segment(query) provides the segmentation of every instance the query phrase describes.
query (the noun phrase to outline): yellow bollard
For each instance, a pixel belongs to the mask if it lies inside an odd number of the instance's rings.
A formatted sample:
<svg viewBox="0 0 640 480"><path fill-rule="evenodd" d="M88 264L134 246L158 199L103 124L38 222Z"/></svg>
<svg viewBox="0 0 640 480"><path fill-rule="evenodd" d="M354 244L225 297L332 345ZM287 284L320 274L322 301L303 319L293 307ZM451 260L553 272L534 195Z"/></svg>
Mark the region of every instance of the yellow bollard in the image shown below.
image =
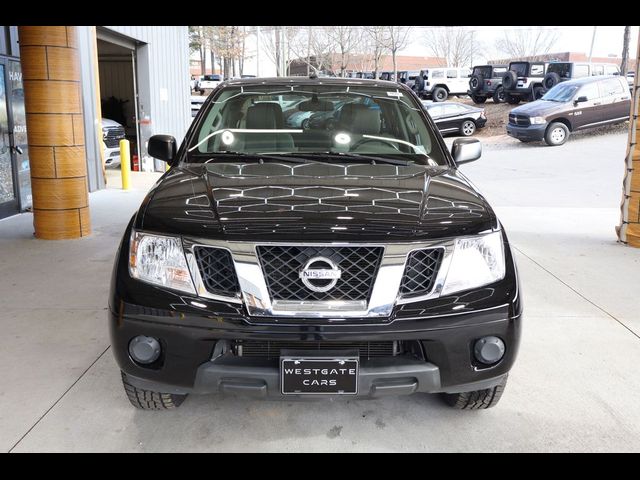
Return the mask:
<svg viewBox="0 0 640 480"><path fill-rule="evenodd" d="M130 158L130 150L129 141L123 138L120 142L120 157L121 165L122 187L123 190L128 190L130 187L130 171L131 167Z"/></svg>

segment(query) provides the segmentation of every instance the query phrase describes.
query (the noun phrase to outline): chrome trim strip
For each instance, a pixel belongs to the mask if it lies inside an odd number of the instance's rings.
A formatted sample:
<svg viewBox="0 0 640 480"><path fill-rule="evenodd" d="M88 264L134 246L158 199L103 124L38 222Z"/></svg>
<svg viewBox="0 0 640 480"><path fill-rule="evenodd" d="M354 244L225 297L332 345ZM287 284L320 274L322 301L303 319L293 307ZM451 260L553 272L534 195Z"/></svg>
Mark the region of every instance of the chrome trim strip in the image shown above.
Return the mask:
<svg viewBox="0 0 640 480"><path fill-rule="evenodd" d="M185 253L198 295L215 300L237 303L244 303L250 316L255 317L267 317L271 316L288 317L329 318L337 316L341 318L372 318L389 317L395 305L417 302L439 296L445 283L455 243L455 238L444 239L422 242L388 243L320 242L255 242L227 241L185 237L183 241ZM291 301L271 300L262 268L257 252L257 245L336 247L383 247L384 251L368 304L364 301ZM199 271L193 250L195 246L218 248L229 250L235 266L242 297L221 296L212 294L207 291ZM444 253L433 288L428 294L403 298L399 292L409 254L414 251L429 248L443 248Z"/></svg>

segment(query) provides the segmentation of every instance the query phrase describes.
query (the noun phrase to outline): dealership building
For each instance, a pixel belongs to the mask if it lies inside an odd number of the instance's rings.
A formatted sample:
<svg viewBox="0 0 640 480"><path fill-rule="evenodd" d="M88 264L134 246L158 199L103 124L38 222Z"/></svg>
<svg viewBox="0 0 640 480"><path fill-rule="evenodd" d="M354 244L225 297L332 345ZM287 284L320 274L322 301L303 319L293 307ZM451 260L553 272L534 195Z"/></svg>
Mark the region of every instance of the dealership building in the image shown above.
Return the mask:
<svg viewBox="0 0 640 480"><path fill-rule="evenodd" d="M87 235L91 232L88 205L88 193L105 187L103 143L111 140L103 137L102 118L109 118L121 124L131 145L131 153L139 158L139 162L157 169L164 167L147 156L146 143L154 133L167 133L181 141L191 121L190 104L188 26L0 26L0 218L29 210L34 211L34 227L37 238L74 238Z"/></svg>

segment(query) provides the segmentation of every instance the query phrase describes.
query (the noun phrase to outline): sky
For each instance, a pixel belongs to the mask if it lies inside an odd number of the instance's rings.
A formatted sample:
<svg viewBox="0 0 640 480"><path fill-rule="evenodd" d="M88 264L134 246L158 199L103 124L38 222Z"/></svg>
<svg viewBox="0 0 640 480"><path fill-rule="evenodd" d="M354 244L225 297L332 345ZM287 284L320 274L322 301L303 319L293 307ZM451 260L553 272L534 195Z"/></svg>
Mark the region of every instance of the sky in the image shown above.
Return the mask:
<svg viewBox="0 0 640 480"><path fill-rule="evenodd" d="M589 54L594 26L545 26L539 28L554 29L560 34L555 47L551 53L569 51ZM621 56L624 26L597 26L593 52L594 57L605 57L611 54ZM474 30L476 39L485 45L489 57L495 54L494 45L496 40L503 37L505 33L517 29L530 29L539 27L499 26L469 26L468 29ZM429 56L430 52L421 40L421 34L415 34L415 40L401 53L407 55L418 55ZM638 38L638 25L631 28L630 56L635 56ZM415 27L420 31L428 27ZM494 55L500 57L501 55Z"/></svg>

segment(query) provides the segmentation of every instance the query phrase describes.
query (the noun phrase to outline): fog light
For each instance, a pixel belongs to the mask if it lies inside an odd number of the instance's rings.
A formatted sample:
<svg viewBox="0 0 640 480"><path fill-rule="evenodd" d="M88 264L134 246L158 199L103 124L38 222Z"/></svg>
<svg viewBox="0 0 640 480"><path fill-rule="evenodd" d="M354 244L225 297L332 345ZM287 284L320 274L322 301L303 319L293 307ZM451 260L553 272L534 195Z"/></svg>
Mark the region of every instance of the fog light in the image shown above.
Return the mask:
<svg viewBox="0 0 640 480"><path fill-rule="evenodd" d="M159 358L161 351L161 346L156 338L140 335L132 339L129 344L129 353L132 359L141 364L151 364Z"/></svg>
<svg viewBox="0 0 640 480"><path fill-rule="evenodd" d="M474 354L476 359L482 363L489 365L497 363L503 356L505 351L505 347L504 343L500 338L493 336L487 336L476 341L474 348Z"/></svg>

